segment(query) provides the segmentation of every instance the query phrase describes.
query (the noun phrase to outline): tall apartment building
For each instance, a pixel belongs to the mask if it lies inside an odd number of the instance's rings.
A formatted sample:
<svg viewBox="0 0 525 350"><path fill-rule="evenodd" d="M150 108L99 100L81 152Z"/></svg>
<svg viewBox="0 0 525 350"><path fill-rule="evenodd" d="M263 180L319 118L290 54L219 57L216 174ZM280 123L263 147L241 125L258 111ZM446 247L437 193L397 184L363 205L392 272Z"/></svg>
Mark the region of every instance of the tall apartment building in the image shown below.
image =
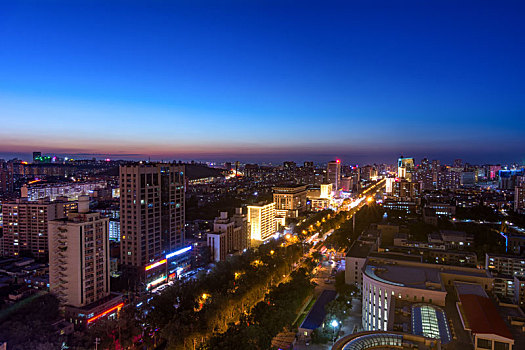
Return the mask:
<svg viewBox="0 0 525 350"><path fill-rule="evenodd" d="M219 217L214 220L213 232L207 234L207 242L210 248L212 261L221 261L225 260L227 255L233 253L242 251L250 247L250 241L248 235L248 228L246 215L242 214L241 208L237 208L234 216L230 218L227 212L221 212Z"/></svg>
<svg viewBox="0 0 525 350"><path fill-rule="evenodd" d="M248 206L248 223L249 229L251 233L251 239L257 241L266 241L274 235L277 229L275 204L274 202L265 205L263 204L258 205Z"/></svg>
<svg viewBox="0 0 525 350"><path fill-rule="evenodd" d="M306 211L307 199L307 185L296 185L292 186L273 187L273 200L276 206L277 215L285 217L294 218L298 217L302 213Z"/></svg>
<svg viewBox="0 0 525 350"><path fill-rule="evenodd" d="M8 168L8 164L2 160L0 160L0 194L3 194L8 193L13 191L14 187L14 175L12 171Z"/></svg>
<svg viewBox="0 0 525 350"><path fill-rule="evenodd" d="M337 191L340 187L341 171L341 166L339 158L338 160L328 162L327 167L327 175L326 173L327 178L327 182L332 184L333 186L333 190Z"/></svg>
<svg viewBox="0 0 525 350"><path fill-rule="evenodd" d="M364 180L368 181L373 180L376 178L377 178L378 173L377 168L371 165L367 165L359 169L361 170L360 171L361 177Z"/></svg>
<svg viewBox="0 0 525 350"><path fill-rule="evenodd" d="M415 200L419 198L421 194L421 184L418 182L414 182L408 181L404 179L393 181L392 186L392 194L388 198L401 201L404 200Z"/></svg>
<svg viewBox="0 0 525 350"><path fill-rule="evenodd" d="M520 214L525 213L525 185L521 185L523 186L517 186L515 187L514 200L514 211Z"/></svg>
<svg viewBox="0 0 525 350"><path fill-rule="evenodd" d="M138 271L151 262L184 245L184 229L185 215L184 208L185 200L184 179L185 170L184 166L165 163L151 163L145 164L138 163L130 165L124 165L120 167L120 204L121 262L128 267L132 267Z"/></svg>
<svg viewBox="0 0 525 350"><path fill-rule="evenodd" d="M69 211L76 208L76 202L69 202L61 198L54 201L43 199L36 201L28 201L23 199L19 199L15 201L3 203L2 210L4 233L2 241L2 247L3 255L8 256L18 256L21 252L29 253L38 258L47 258L49 253L48 246L48 222L52 220L64 218Z"/></svg>
<svg viewBox="0 0 525 350"><path fill-rule="evenodd" d="M455 168L443 167L437 176L437 189L455 189L460 186L461 178L461 172Z"/></svg>
<svg viewBox="0 0 525 350"><path fill-rule="evenodd" d="M101 217L101 213L89 212L89 198L82 195L79 199L78 212L70 212L67 218L49 221L50 290L57 295L63 304L78 307L87 305L108 296L110 292L109 255L109 219Z"/></svg>

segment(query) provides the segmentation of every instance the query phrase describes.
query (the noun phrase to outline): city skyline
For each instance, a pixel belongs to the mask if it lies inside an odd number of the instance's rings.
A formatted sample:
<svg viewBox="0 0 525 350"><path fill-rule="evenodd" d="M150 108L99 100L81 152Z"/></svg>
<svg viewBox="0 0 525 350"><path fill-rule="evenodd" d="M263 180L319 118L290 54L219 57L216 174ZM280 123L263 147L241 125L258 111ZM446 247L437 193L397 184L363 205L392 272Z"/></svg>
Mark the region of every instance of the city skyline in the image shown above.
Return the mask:
<svg viewBox="0 0 525 350"><path fill-rule="evenodd" d="M221 7L199 5L198 12L190 3L176 4L153 3L148 6L131 1L124 10L118 3L15 3L2 5L6 21L0 28L2 40L0 60L0 113L3 123L0 133L0 156L16 156L29 160L32 150L60 154L98 154L115 158L165 160L175 159L265 161L302 160L327 161L336 156L350 163L383 162L403 154L449 161L458 157L474 163L524 163L522 142L525 129L523 97L523 36L525 29L521 19L523 3L481 4L475 2L428 4L411 2L401 9L380 1L374 4L321 6L308 2L299 7L289 1L281 4L228 2Z"/></svg>

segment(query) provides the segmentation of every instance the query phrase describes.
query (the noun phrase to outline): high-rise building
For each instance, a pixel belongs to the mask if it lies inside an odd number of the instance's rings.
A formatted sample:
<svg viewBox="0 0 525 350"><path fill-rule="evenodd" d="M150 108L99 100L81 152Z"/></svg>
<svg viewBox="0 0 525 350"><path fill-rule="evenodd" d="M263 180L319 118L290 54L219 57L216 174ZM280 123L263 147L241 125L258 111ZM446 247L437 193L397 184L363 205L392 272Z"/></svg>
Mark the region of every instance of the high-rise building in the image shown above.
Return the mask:
<svg viewBox="0 0 525 350"><path fill-rule="evenodd" d="M59 299L64 307L66 320L74 324L75 328L80 329L101 318L114 317L124 305L122 295L110 292L110 279L111 267L108 226L109 219L101 216L100 212L89 212L89 196L79 196L78 211L68 213L67 218L49 221L49 249L50 253L49 266L49 279L50 289Z"/></svg>
<svg viewBox="0 0 525 350"><path fill-rule="evenodd" d="M392 193L391 197L393 197L397 200L415 200L419 198L421 194L421 184L417 182L412 182L401 179L402 180L397 180L392 183Z"/></svg>
<svg viewBox="0 0 525 350"><path fill-rule="evenodd" d="M257 241L265 241L272 237L275 233L277 229L276 216L275 203L274 202L267 204L263 204L248 206L248 223L249 229L251 233L251 239Z"/></svg>
<svg viewBox="0 0 525 350"><path fill-rule="evenodd" d="M245 249L249 248L249 242L247 220L246 215L243 215L241 208L237 208L236 213L233 217L229 218L227 212L221 212L219 217L214 220L213 232L207 234L207 241L211 251L211 258L215 261L221 261L225 260L227 255L237 252L241 252Z"/></svg>
<svg viewBox="0 0 525 350"><path fill-rule="evenodd" d="M296 218L306 210L307 185L293 185L293 186L289 186L273 187L273 199L278 216L290 218Z"/></svg>
<svg viewBox="0 0 525 350"><path fill-rule="evenodd" d="M0 194L3 194L11 192L14 190L14 179L13 172L7 167L7 163L0 161Z"/></svg>
<svg viewBox="0 0 525 350"><path fill-rule="evenodd" d="M170 252L184 245L184 229L185 215L184 208L185 200L184 179L185 169L183 165L179 165L164 163L137 163L130 165L124 165L120 167L120 207L121 263L128 268L133 267L136 272L144 272L143 267Z"/></svg>
<svg viewBox="0 0 525 350"><path fill-rule="evenodd" d="M404 178L408 180L412 180L412 174L414 170L414 159L412 158L406 158L402 156L398 159L398 177L400 178Z"/></svg>
<svg viewBox="0 0 525 350"><path fill-rule="evenodd" d="M525 213L525 185L521 185L523 186L519 186L515 187L514 200L514 211L520 213Z"/></svg>
<svg viewBox="0 0 525 350"><path fill-rule="evenodd" d="M341 188L342 190L347 192L352 191L353 187L353 178L351 177L342 177L341 180Z"/></svg>
<svg viewBox="0 0 525 350"><path fill-rule="evenodd" d="M337 191L340 187L341 169L341 164L339 159L327 163L327 182L332 184L333 186L333 190Z"/></svg>
<svg viewBox="0 0 525 350"><path fill-rule="evenodd" d="M377 170L374 166L370 165L363 166L365 167L360 168L361 178L364 180L369 181L374 180L376 179L378 174Z"/></svg>
<svg viewBox="0 0 525 350"><path fill-rule="evenodd" d="M437 189L455 189L460 186L461 176L461 171L456 170L459 168L451 168L447 167L443 169L438 173L437 182Z"/></svg>
<svg viewBox="0 0 525 350"><path fill-rule="evenodd" d="M50 290L57 295L63 304L79 307L84 306L106 297L110 293L109 256L109 238L108 227L109 219L101 217L100 213L89 211L89 198L82 195L79 199L78 212L70 212L66 219L53 220L49 221L50 283Z"/></svg>
<svg viewBox="0 0 525 350"><path fill-rule="evenodd" d="M11 202L3 203L2 208L3 223L4 227L3 246L3 254L7 256L18 256L23 252L28 253L38 258L47 258L49 253L48 248L48 221L59 219L66 217L67 213L76 208L76 202L69 202L62 199L58 199L54 201L43 199L36 201L29 201L21 199Z"/></svg>

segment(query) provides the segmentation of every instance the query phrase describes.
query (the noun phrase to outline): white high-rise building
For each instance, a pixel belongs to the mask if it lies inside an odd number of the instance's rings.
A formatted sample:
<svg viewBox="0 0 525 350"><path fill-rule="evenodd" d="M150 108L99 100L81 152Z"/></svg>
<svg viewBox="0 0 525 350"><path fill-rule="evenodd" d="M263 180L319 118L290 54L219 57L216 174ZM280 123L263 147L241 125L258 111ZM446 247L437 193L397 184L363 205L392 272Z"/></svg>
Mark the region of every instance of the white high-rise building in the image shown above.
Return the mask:
<svg viewBox="0 0 525 350"><path fill-rule="evenodd" d="M266 241L274 235L277 229L276 214L275 203L274 202L264 205L260 205L248 206L248 225L250 229L251 235L251 239L257 241Z"/></svg>
<svg viewBox="0 0 525 350"><path fill-rule="evenodd" d="M110 279L109 238L108 227L109 219L101 217L100 213L89 211L89 198L82 195L79 199L78 212L70 212L67 218L49 221L49 238L50 290L57 295L63 304L78 307L86 306L103 298L110 294Z"/></svg>
<svg viewBox="0 0 525 350"><path fill-rule="evenodd" d="M216 217L214 221L213 232L207 234L207 241L208 247L210 247L212 260L217 261L221 261L225 260L228 254L239 252L250 247L250 239L248 235L247 218L242 212L242 208L236 208L236 212L233 217L228 217L228 212L221 212L219 217Z"/></svg>

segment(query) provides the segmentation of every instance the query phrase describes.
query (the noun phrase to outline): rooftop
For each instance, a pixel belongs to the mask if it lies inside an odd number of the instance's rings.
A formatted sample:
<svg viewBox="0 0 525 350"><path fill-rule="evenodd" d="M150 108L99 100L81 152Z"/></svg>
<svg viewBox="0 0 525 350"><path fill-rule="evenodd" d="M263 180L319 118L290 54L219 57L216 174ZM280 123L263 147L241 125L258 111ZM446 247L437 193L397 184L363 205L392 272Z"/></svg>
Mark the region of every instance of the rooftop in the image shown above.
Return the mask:
<svg viewBox="0 0 525 350"><path fill-rule="evenodd" d="M470 329L472 333L481 334L495 334L508 339L513 339L512 334L498 312L493 302L488 298L473 294L463 294L459 296L461 304L464 326L466 329Z"/></svg>
<svg viewBox="0 0 525 350"><path fill-rule="evenodd" d="M369 255L373 247L372 243L360 241L356 241L351 247L347 253L345 257L365 258Z"/></svg>
<svg viewBox="0 0 525 350"><path fill-rule="evenodd" d="M484 297L488 297L488 296L484 289L481 285L472 283L470 283L455 281L454 284L456 291L457 295L467 294L476 295Z"/></svg>
<svg viewBox="0 0 525 350"><path fill-rule="evenodd" d="M406 261L391 261L384 259L373 259L369 260L364 269L364 274L371 278L384 283L400 286L423 289L436 289L435 284L441 285L441 275L442 273L466 276L483 277L488 277L487 271L481 269L471 268L464 268L453 266L418 263ZM442 286L438 289L444 291L444 287Z"/></svg>
<svg viewBox="0 0 525 350"><path fill-rule="evenodd" d="M366 265L365 270L365 274L370 277L381 282L393 285L423 289L428 289L427 283L441 284L441 281L438 269L427 269L408 266L384 265L377 266L371 265Z"/></svg>

